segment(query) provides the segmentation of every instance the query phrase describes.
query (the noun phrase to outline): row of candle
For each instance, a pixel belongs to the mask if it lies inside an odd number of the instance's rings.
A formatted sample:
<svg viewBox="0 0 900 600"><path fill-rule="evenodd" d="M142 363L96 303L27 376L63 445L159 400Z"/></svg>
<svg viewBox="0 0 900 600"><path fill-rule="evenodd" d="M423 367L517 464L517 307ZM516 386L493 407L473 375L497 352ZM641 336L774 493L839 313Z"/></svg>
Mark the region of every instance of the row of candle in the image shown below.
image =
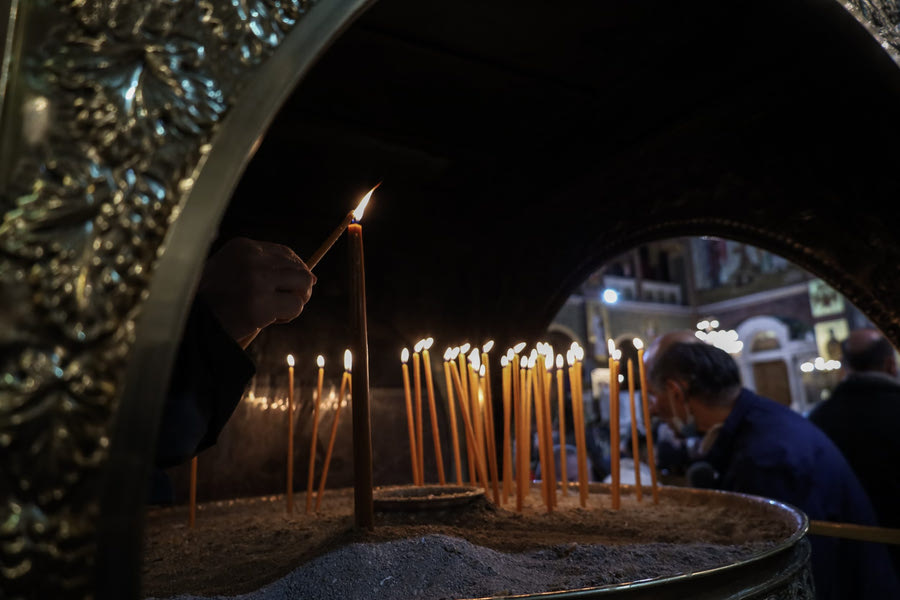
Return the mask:
<svg viewBox="0 0 900 600"><path fill-rule="evenodd" d="M551 345L541 342L526 356L521 354L527 344L520 343L501 356L503 402L502 466L498 468L490 374L489 354L494 342L488 342L480 351L467 344L446 350L443 356L456 483L463 483L461 454L454 394L462 416L470 482L480 482L486 491L492 492L495 502L505 504L516 486L516 509L520 512L531 481L532 423L537 431L542 497L549 512L557 505L556 469L551 416L554 366L556 372L561 478L563 495L568 491L566 444L564 363L562 354L554 355ZM446 484L437 417L429 351L435 340L428 338L417 342L412 353L414 394L410 387L408 363L411 353L404 347L401 357L413 481L414 485L424 485L424 456L421 369L423 363L439 484ZM577 457L577 475L580 505L587 506L588 482L582 377L584 350L574 342L566 355ZM610 434L613 508L620 508L619 375L621 352L610 339ZM632 451L637 468L640 458L633 365L631 358L627 362L632 434ZM634 342L638 355L644 423L650 425L642 342L636 338ZM658 501L656 472L651 429L645 429L654 503ZM635 468L636 500L642 501L640 470ZM516 442L513 455L513 438Z"/></svg>

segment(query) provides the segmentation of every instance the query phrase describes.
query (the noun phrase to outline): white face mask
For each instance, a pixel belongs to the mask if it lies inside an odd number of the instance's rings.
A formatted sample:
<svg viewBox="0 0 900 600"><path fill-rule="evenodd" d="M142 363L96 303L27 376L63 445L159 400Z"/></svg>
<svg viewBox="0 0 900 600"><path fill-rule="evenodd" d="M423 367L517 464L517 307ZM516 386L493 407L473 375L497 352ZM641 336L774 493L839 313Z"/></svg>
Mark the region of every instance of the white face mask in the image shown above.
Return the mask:
<svg viewBox="0 0 900 600"><path fill-rule="evenodd" d="M673 402L671 398L669 400L672 417L671 418L671 426L677 433L683 437L686 437L695 433L695 419L690 407L689 403L685 402L684 404L686 415L686 420L681 419L678 415Z"/></svg>

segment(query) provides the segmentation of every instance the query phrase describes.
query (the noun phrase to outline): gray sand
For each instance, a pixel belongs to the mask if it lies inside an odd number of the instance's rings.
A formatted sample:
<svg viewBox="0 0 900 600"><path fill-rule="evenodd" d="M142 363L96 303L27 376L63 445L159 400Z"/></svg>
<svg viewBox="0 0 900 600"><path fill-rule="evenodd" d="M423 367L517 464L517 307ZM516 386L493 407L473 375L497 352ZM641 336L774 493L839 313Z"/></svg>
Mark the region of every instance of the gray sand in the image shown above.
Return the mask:
<svg viewBox="0 0 900 600"><path fill-rule="evenodd" d="M478 546L459 538L436 534L388 542L350 544L312 560L281 579L254 592L236 596L216 596L212 597L179 595L170 600L342 600L353 599L406 600L413 598L424 600L451 600L534 593L592 587L699 571L732 563L755 553L766 544L734 546L703 543L681 544L657 543L615 546L572 544L525 553L509 554Z"/></svg>

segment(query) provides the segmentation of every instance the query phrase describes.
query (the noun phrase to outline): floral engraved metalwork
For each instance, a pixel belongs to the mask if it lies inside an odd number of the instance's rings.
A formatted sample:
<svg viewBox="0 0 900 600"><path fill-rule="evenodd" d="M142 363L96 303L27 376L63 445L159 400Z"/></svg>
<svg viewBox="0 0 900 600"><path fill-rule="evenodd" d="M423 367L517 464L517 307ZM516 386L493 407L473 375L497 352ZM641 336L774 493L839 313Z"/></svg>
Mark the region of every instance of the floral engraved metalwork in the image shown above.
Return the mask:
<svg viewBox="0 0 900 600"><path fill-rule="evenodd" d="M3 125L18 128L16 155L9 184L0 191L0 282L4 288L0 333L0 576L6 581L0 597L89 597L92 584L99 477L108 453L110 435L137 319L167 233L177 216L220 123L238 97L248 74L272 53L313 5L313 0L145 0L60 0L42 4L36 13L46 25L38 42L24 45L17 85L21 87L21 121Z"/></svg>

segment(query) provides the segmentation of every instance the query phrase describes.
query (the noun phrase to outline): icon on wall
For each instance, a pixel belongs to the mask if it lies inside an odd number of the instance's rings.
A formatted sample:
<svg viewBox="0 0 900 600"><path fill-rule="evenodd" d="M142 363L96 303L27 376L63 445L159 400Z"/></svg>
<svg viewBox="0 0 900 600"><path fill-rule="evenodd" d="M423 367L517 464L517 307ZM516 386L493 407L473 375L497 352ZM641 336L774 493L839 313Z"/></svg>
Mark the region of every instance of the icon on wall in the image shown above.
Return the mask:
<svg viewBox="0 0 900 600"><path fill-rule="evenodd" d="M817 347L820 356L827 360L841 360L841 354L840 343L848 337L849 333L849 327L846 319L835 319L819 322L814 325L814 329Z"/></svg>
<svg viewBox="0 0 900 600"><path fill-rule="evenodd" d="M809 282L809 297L812 317L815 318L843 313L845 308L844 298L839 292L820 279L815 279Z"/></svg>

